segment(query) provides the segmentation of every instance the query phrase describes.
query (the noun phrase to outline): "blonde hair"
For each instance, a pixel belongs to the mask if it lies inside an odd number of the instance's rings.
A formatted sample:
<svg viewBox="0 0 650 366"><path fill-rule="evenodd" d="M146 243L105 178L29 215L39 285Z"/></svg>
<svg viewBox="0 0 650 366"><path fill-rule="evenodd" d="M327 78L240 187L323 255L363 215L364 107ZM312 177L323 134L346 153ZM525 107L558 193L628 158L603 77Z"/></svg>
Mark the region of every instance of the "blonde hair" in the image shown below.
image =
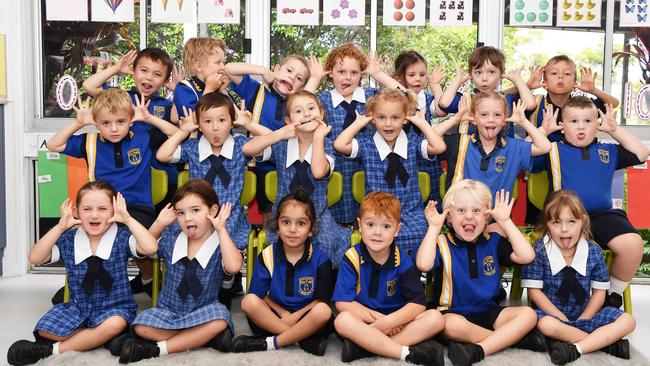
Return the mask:
<svg viewBox="0 0 650 366"><path fill-rule="evenodd" d="M413 92L409 90L403 91L399 89L383 89L374 96L369 99L366 104L366 114L373 113L375 108L379 103L388 101L393 102L398 102L402 104L404 112L408 117L415 114L417 110L417 99Z"/></svg>
<svg viewBox="0 0 650 366"><path fill-rule="evenodd" d="M492 195L490 189L483 183L477 180L465 179L452 185L448 191L447 191L443 200L443 209L447 209L454 206L456 197L462 190L467 190L474 199L485 206L488 210L491 209L492 203Z"/></svg>
<svg viewBox="0 0 650 366"><path fill-rule="evenodd" d="M119 88L109 88L109 89L102 91L96 96L92 110L93 118L97 120L97 113L101 110L106 110L112 113L123 112L127 112L131 118L134 116L134 112L133 103L130 96L127 91Z"/></svg>
<svg viewBox="0 0 650 366"><path fill-rule="evenodd" d="M574 77L574 81L578 80L577 79L577 74L576 70L577 68L575 63L569 56L563 55L557 55L548 60L545 66L544 65L543 77L545 81L547 77L546 74L548 68L553 65L562 62L568 63L571 67L573 71Z"/></svg>
<svg viewBox="0 0 650 366"><path fill-rule="evenodd" d="M506 117L508 114L508 106L505 97L501 94L495 91L481 91L472 97L472 102L471 109L473 112L476 111L476 107L484 100L494 100L498 101L503 104L504 109Z"/></svg>
<svg viewBox="0 0 650 366"><path fill-rule="evenodd" d="M188 40L183 47L183 64L186 72L190 75L195 75L196 71L194 66L196 62L198 62L211 55L214 54L216 49L222 49L225 58L227 51L227 47L224 41L218 38L196 37Z"/></svg>

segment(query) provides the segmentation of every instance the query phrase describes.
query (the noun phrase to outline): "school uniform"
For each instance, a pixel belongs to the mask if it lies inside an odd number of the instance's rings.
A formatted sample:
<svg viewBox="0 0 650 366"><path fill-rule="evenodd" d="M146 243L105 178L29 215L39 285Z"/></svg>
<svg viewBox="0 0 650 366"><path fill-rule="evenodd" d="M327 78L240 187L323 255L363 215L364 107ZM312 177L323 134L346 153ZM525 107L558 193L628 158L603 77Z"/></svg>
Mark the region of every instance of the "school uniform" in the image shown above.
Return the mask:
<svg viewBox="0 0 650 366"><path fill-rule="evenodd" d="M419 160L433 160L427 153L428 141L420 136L412 134L408 136L402 129L396 140L392 150L381 136L377 130L372 137L359 136L352 141L352 151L350 157L355 159L358 155L364 166L366 183L366 192L385 191L395 195L401 203L401 226L399 234L396 239L397 244L405 253L414 258L428 227L423 211L424 207L419 187L417 166ZM397 172L391 179L391 172ZM401 169L403 173L399 173Z"/></svg>
<svg viewBox="0 0 650 366"><path fill-rule="evenodd" d="M103 235L94 255L93 255L88 236L82 227L69 229L60 236L52 250L51 263L62 259L66 268L71 302L54 305L37 323L34 332L43 331L65 338L81 328L95 328L110 317L118 316L130 323L135 319L137 306L130 288L126 262L131 255L137 257L136 242L127 227L113 223Z"/></svg>
<svg viewBox="0 0 650 366"><path fill-rule="evenodd" d="M370 255L364 243L362 242L348 250L339 270L332 301L351 302L355 301L371 309L387 315L399 310L408 303L413 303L425 306L426 301L422 284L420 280L420 273L415 266L412 260L394 243L390 245L388 258L384 264L377 264Z"/></svg>
<svg viewBox="0 0 650 366"><path fill-rule="evenodd" d="M595 241L604 248L613 237L628 233L638 233L627 218L623 210L612 209L612 199L611 194L614 171L642 163L636 155L617 144L609 143L602 143L596 139L589 145L582 148L573 146L565 141L552 143L552 148L549 154L536 158L534 163L536 169L546 169L549 174L549 190L569 189L575 192L583 203L591 219L591 228Z"/></svg>
<svg viewBox="0 0 650 366"><path fill-rule="evenodd" d="M183 110L183 106L188 110L196 110L196 104L203 94L205 87L205 83L196 76L191 76L193 77L180 81L176 86L173 95L173 102L176 107L177 111L179 117L185 117Z"/></svg>
<svg viewBox="0 0 650 366"><path fill-rule="evenodd" d="M225 306L218 302L218 294L221 288L224 275L219 239L216 231L204 242L191 261L187 256L188 250L188 236L182 232L178 223L174 223L165 229L159 241L158 257L163 259L166 264L166 270L164 282L156 307L145 310L137 316L133 323L161 329L181 330L204 324L214 320L226 320L230 328L234 332L233 323L229 312Z"/></svg>
<svg viewBox="0 0 650 366"><path fill-rule="evenodd" d="M365 114L365 105L368 99L376 94L380 90L375 88L365 88L357 87L353 93L352 98L350 103L346 102L344 98L336 89L329 91L319 92L317 96L325 109L326 123L332 127L329 137L333 142L339 136L341 132L351 124L356 118L355 110L361 115ZM355 172L364 170L359 159L347 159L341 154L335 151L336 170L342 174L343 178L343 194L340 200L330 208L335 221L341 224L346 224L354 222L358 216L359 205L354 199L352 195L352 176ZM374 125L367 125L359 134L372 134L374 131Z"/></svg>
<svg viewBox="0 0 650 366"><path fill-rule="evenodd" d="M539 128L542 124L545 111L549 106L553 106L553 113L558 113L556 121L559 122L563 121L562 116L562 107L555 105L547 95L539 95L535 97L537 102L535 110L530 111L526 111L526 116L535 127ZM595 98L590 98L598 110L604 113L606 112L605 102L597 97ZM554 142L562 141L565 138L561 131L552 132L548 137L549 141Z"/></svg>
<svg viewBox="0 0 650 366"><path fill-rule="evenodd" d="M175 151L172 159L172 163L185 162L189 164L190 179L205 179L209 180L216 192L221 206L228 201L232 204L231 213L226 223L226 227L238 249L244 249L247 245L250 226L240 201L240 195L243 189L245 168L250 159L242 153L242 147L249 139L239 134L231 135L225 139L218 156L213 154L213 148L209 141L203 136L198 139L189 139L183 142Z"/></svg>
<svg viewBox="0 0 650 366"><path fill-rule="evenodd" d="M434 274L432 307L444 313L454 313L462 315L468 320L487 329L494 329L493 324L502 309L499 305L497 298L501 288L501 279L500 266L513 264L510 255L513 250L507 239L494 232L479 235L475 243L467 242L454 235L452 231L438 236L436 250L436 256L433 268Z"/></svg>
<svg viewBox="0 0 650 366"><path fill-rule="evenodd" d="M310 198L314 204L316 215L316 231L313 237L314 244L328 256L337 268L345 252L350 246L350 240L351 230L341 227L335 222L329 209L327 200L329 175L321 179L314 179L311 169L312 151L311 145L305 153L304 160L300 162L298 138L294 138L281 141L265 149L262 159L264 161L273 161L279 168L277 172L278 176L277 193L273 209L274 216L280 199L297 187L301 187L311 191ZM331 140L325 139L325 153L330 166L330 175L335 167L334 153ZM278 232L268 231L269 242L276 242L278 238Z"/></svg>
<svg viewBox="0 0 650 366"><path fill-rule="evenodd" d="M535 259L532 263L525 266L522 271L522 287L529 288L541 289L544 294L568 319L565 323L588 333L592 332L598 328L613 322L624 313L622 310L609 306L601 308L591 319L578 319L585 309L590 299L592 290L609 290L609 274L603 258L601 250L598 245L581 238L577 244L577 248L571 264L567 264L558 246L548 235L537 241L534 246L536 254ZM547 316L552 316L539 309L535 309L538 319Z"/></svg>
<svg viewBox="0 0 650 366"><path fill-rule="evenodd" d="M460 101L463 96L465 97L468 108L468 113L471 113L472 98L481 91L475 88L470 92L464 92L466 93L457 92L451 102L446 108L440 107L440 110L446 113L451 114L458 113ZM461 134L472 134L476 132L476 126L472 124L469 120L464 120L459 123L457 132ZM505 97L509 117L512 114L513 104L519 100L519 95L509 94L505 94L498 92ZM506 135L511 138L515 137L514 126L510 127L508 122L504 127L507 131Z"/></svg>

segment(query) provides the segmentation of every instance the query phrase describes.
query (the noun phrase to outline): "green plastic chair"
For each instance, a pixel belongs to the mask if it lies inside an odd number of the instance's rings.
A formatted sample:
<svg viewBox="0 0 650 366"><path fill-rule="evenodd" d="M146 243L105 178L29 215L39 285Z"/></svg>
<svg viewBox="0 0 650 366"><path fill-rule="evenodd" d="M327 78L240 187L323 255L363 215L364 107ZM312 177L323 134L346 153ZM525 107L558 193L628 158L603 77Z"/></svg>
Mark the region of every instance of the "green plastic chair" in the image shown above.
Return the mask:
<svg viewBox="0 0 650 366"><path fill-rule="evenodd" d="M330 176L328 181L327 192L328 207L330 207L336 203L341 199L343 192L343 178L340 172L334 171ZM275 202L277 194L277 171L270 171L265 176L265 194L268 200L272 202Z"/></svg>
<svg viewBox="0 0 650 366"><path fill-rule="evenodd" d="M352 179L352 195L356 202L361 203L366 194L365 189L365 172L361 171L358 171L353 174ZM423 172L418 172L418 183L423 203L427 201L430 195L430 177L427 173Z"/></svg>
<svg viewBox="0 0 650 366"><path fill-rule="evenodd" d="M543 208L546 197L548 194L549 187L548 182L548 175L547 171L542 171L538 173L530 173L528 176L527 189L527 193L528 199L536 208L540 210Z"/></svg>

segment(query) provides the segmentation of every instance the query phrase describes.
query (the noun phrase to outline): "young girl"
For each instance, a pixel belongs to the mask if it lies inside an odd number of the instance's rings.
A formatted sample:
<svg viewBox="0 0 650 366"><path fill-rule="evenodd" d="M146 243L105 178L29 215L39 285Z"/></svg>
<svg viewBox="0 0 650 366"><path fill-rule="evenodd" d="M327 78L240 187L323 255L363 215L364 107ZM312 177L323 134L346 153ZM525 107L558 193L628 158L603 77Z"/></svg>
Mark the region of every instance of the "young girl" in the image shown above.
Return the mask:
<svg viewBox="0 0 650 366"><path fill-rule="evenodd" d="M70 293L70 302L56 305L39 320L34 331L36 342L24 340L17 341L9 348L7 359L10 364L21 365L36 363L39 359L65 352L90 350L102 345L124 331L135 317L137 306L130 289L127 271L127 261L130 256L150 255L156 252L157 246L155 239L144 227L128 214L124 198L105 181L100 180L84 184L78 193L75 208L67 198L61 206L60 222L38 241L30 251L29 260L31 264L41 264L62 259L66 268ZM82 225L77 228L71 228L76 225Z"/></svg>
<svg viewBox="0 0 650 366"><path fill-rule="evenodd" d="M306 91L315 92L322 78L329 74L334 86L334 90L319 92L318 96L327 113L327 125L332 127L332 141L356 119L356 112L364 113L367 99L377 93L378 89L360 87L361 77L366 74L371 76L384 87L391 88L400 87L399 83L383 71L378 58L373 55L370 59L353 44L348 43L331 50L322 66L314 56L310 60L310 79L305 87ZM336 168L343 176L343 195L340 201L332 206L332 214L336 222L342 224L351 224L357 219L359 207L352 196L351 187L352 174L363 169L358 160L345 159L340 154L336 154ZM367 133L371 134L370 129L366 129Z"/></svg>
<svg viewBox="0 0 650 366"><path fill-rule="evenodd" d="M302 349L314 355L322 356L326 350L332 312L327 303L331 296L333 287L332 264L330 259L316 246L312 244L311 239L316 229L316 210L309 193L304 189L296 189L282 198L277 207L272 225L279 233L279 237L275 244L266 247L257 259L248 295L243 298L241 305L244 312L254 333L267 335L267 339L251 336L239 336L233 340L233 352L242 352L274 350L297 342Z"/></svg>
<svg viewBox="0 0 650 366"><path fill-rule="evenodd" d="M231 210L231 203L226 203L219 208L216 192L206 180L191 180L174 194L172 201L173 211L168 205L150 229L155 238L160 236L158 256L164 260L166 265L166 276L157 306L141 312L134 322L133 330L141 339L129 339L125 341L120 356L120 363L126 363L206 346L225 352L230 350L233 325L230 315L225 306L218 302L217 298L224 275L237 273L241 269L242 257L232 241L225 226Z"/></svg>
<svg viewBox="0 0 650 366"><path fill-rule="evenodd" d="M295 188L302 187L308 190L316 208L316 225L320 228L314 238L314 243L331 258L332 262L337 266L345 252L350 246L350 230L343 228L336 224L327 206L327 193L328 177L334 169L334 152L330 141L325 139L332 128L323 122L324 112L316 96L308 91L299 91L287 97L285 123L284 127L271 133L254 138L243 146L244 155L256 156L263 155L263 160L273 160L278 166L278 180L277 197L282 197ZM277 238L277 232L269 230L269 239L272 244ZM277 213L277 202L273 211Z"/></svg>
<svg viewBox="0 0 650 366"><path fill-rule="evenodd" d="M611 306L603 306L609 283L609 274L600 247L590 240L589 217L581 201L572 191L560 190L549 196L543 210L543 222L536 228L545 236L534 244L536 255L535 261L524 267L522 274L522 287L527 287L529 297L537 307L538 329L548 337L559 341L552 343L549 352L553 364L562 365L577 359L583 354L600 350L624 359L629 359L629 342L621 338L635 330L635 321L631 315Z"/></svg>
<svg viewBox="0 0 650 366"><path fill-rule="evenodd" d="M341 133L334 143L334 148L342 154L353 159L359 157L362 162L366 177L366 192L386 191L398 197L402 205L401 228L397 241L398 246L410 256L414 257L426 231L426 223L423 213L423 208L418 181L417 161L421 159L432 160L431 155L442 153L445 149L445 143L424 118L424 110L413 116L415 110L416 102L412 93L406 93L396 89L384 89L368 102L367 111L368 116L357 115L357 119L345 130ZM404 133L403 126L408 119L422 132L423 136ZM376 131L373 136L357 135L370 121L374 121Z"/></svg>

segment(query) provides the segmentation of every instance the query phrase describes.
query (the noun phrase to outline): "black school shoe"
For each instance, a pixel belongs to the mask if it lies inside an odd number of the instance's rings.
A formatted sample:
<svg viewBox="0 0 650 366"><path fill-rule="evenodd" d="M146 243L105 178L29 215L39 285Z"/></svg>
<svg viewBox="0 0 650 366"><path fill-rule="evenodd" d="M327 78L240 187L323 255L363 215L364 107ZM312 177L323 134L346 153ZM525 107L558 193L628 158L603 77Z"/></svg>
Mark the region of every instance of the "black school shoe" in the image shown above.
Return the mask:
<svg viewBox="0 0 650 366"><path fill-rule="evenodd" d="M353 342L348 339L344 339L342 348L341 361L347 363L358 359L375 356L375 355L359 346Z"/></svg>
<svg viewBox="0 0 650 366"><path fill-rule="evenodd" d="M463 343L449 342L448 352L448 356L454 366L468 366L474 363L479 362L485 358L484 349L479 345L471 343Z"/></svg>
<svg viewBox="0 0 650 366"><path fill-rule="evenodd" d="M217 350L224 353L232 351L233 339L233 334L229 327L220 333L210 341L207 345L207 347Z"/></svg>
<svg viewBox="0 0 650 366"><path fill-rule="evenodd" d="M63 287L61 287L54 295L51 299L52 304L55 305L62 303L63 303L64 299L64 294L65 288Z"/></svg>
<svg viewBox="0 0 650 366"><path fill-rule="evenodd" d="M547 352L548 348L546 337L536 328L533 328L529 333L524 336L521 340L511 347L525 349L537 352Z"/></svg>
<svg viewBox="0 0 650 366"><path fill-rule="evenodd" d="M622 339L614 343L601 349L604 352L616 357L624 359L630 359L630 352L629 341L626 339Z"/></svg>
<svg viewBox="0 0 650 366"><path fill-rule="evenodd" d="M327 336L312 335L314 336L309 337L298 342L299 347L306 352L318 356L322 356L325 354L327 347Z"/></svg>
<svg viewBox="0 0 650 366"><path fill-rule="evenodd" d="M607 295L604 302L603 307L605 307L610 306L618 309L622 307L623 303L623 299L621 295L615 292L612 293Z"/></svg>
<svg viewBox="0 0 650 366"><path fill-rule="evenodd" d="M144 340L137 340L130 338L125 341L120 354L119 363L125 364L131 362L136 362L141 360L160 356L160 350L155 342Z"/></svg>
<svg viewBox="0 0 650 366"><path fill-rule="evenodd" d="M127 330L127 332L120 334L112 339L105 343L104 347L109 350L112 355L119 357L122 349L126 340L131 338L130 334Z"/></svg>
<svg viewBox="0 0 650 366"><path fill-rule="evenodd" d="M442 346L434 340L428 340L409 347L409 354L406 358L406 361L410 363L429 366L444 366L444 355Z"/></svg>
<svg viewBox="0 0 650 366"><path fill-rule="evenodd" d="M11 345L7 353L7 360L10 365L26 365L35 363L42 359L52 355L52 343L47 343L33 342L26 340L19 340Z"/></svg>
<svg viewBox="0 0 650 366"><path fill-rule="evenodd" d="M267 343L265 338L259 338L251 336L242 336L235 337L232 341L232 352L239 353L248 352L252 352L267 351Z"/></svg>
<svg viewBox="0 0 650 366"><path fill-rule="evenodd" d="M139 293L146 292L151 298L152 294L153 280L149 281L149 283L145 284L142 283L142 279L141 274L137 274L131 281L130 279L130 286L133 294L137 294Z"/></svg>
<svg viewBox="0 0 650 366"><path fill-rule="evenodd" d="M549 352L550 357L553 364L559 365L563 365L570 362L577 360L581 356L574 344L563 342L558 341L553 343Z"/></svg>

